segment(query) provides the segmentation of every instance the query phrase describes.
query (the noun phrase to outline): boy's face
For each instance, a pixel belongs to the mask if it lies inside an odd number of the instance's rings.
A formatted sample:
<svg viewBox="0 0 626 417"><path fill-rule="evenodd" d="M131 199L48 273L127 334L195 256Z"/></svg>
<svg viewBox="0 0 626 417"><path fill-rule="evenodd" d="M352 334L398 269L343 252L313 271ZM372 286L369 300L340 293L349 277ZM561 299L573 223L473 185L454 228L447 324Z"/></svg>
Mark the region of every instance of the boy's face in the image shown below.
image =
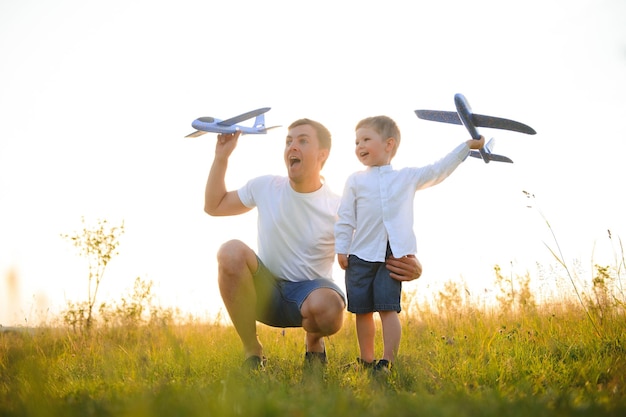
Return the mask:
<svg viewBox="0 0 626 417"><path fill-rule="evenodd" d="M366 166L379 166L388 165L391 160L391 152L393 148L394 138L383 138L380 134L370 127L362 127L356 130L355 153L360 162Z"/></svg>
<svg viewBox="0 0 626 417"><path fill-rule="evenodd" d="M290 180L296 184L311 182L319 182L320 173L323 161L328 157L328 150L319 148L319 141L315 129L310 125L299 125L289 130L286 140L284 154L284 158Z"/></svg>

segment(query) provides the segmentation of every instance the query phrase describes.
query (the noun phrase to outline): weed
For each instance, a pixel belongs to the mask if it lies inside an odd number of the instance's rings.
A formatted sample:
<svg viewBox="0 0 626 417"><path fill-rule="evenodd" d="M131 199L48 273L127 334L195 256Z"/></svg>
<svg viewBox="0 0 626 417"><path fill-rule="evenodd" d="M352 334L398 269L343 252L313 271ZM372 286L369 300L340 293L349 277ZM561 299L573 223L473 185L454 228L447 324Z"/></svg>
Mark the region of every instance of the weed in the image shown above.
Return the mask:
<svg viewBox="0 0 626 417"><path fill-rule="evenodd" d="M587 318L593 326L598 336L602 338L602 332L586 307L578 287L575 282L571 271L566 262L560 247L559 242L555 235L554 231L546 217L540 209L534 203L529 203L528 208L535 208L546 224L552 236L556 251L551 246L544 242L544 244L559 264L563 267L572 286L579 302L586 314ZM535 195L527 191L523 191L524 194L528 199L535 200Z"/></svg>
<svg viewBox="0 0 626 417"><path fill-rule="evenodd" d="M74 327L79 326L87 330L91 330L93 319L93 310L96 302L97 294L107 266L113 257L118 254L119 238L124 232L124 222L119 226L109 227L107 220L98 220L96 225L91 227L86 226L84 217L82 218L83 230L69 235L60 235L70 241L78 250L80 255L88 261L88 295L87 302L69 303L65 316L65 321Z"/></svg>

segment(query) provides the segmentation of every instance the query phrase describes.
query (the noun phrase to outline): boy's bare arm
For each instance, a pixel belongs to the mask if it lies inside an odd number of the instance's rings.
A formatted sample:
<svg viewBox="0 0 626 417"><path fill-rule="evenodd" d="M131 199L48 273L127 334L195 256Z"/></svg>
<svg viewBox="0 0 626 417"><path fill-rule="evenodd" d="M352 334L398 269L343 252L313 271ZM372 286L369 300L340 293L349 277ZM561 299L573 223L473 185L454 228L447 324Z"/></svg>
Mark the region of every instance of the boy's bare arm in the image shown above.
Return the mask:
<svg viewBox="0 0 626 417"><path fill-rule="evenodd" d="M337 254L337 259L340 266L343 270L346 270L348 266L348 255L346 254Z"/></svg>

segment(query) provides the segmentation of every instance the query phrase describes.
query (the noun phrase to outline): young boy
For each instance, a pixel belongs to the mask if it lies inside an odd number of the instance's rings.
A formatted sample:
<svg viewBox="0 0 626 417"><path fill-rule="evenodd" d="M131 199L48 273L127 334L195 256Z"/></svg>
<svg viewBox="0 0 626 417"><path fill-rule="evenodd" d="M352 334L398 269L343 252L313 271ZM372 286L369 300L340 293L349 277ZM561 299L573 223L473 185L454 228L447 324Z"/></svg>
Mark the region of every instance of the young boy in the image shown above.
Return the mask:
<svg viewBox="0 0 626 417"><path fill-rule="evenodd" d="M398 315L400 311L401 281L391 278L385 264L385 259L391 256L398 258L415 254L417 250L415 236L413 232L413 204L415 191L438 184L446 178L465 160L471 149L480 149L484 144L484 138L464 142L436 163L423 167L410 167L394 171L390 163L400 145L400 132L395 122L387 116L375 116L360 121L356 127L356 156L367 169L352 174L347 180L339 209L339 216L335 228L335 249L340 267L346 271L345 277L349 311L356 314L356 327L360 353L359 364L377 371L389 372L399 348L401 336L401 326ZM382 359L375 363L374 345L375 337L374 312L378 312L382 323L384 350Z"/></svg>

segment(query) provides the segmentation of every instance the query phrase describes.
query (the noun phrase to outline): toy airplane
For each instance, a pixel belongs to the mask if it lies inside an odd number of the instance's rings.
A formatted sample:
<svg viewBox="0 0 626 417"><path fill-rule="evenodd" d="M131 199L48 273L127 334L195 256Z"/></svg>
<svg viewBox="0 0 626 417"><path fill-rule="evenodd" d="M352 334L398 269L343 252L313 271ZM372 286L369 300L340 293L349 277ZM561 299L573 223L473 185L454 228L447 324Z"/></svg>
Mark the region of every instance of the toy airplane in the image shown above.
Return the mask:
<svg viewBox="0 0 626 417"><path fill-rule="evenodd" d="M265 107L247 112L225 120L221 120L213 117L203 117L196 119L192 122L192 127L198 130L185 137L197 137L209 132L216 133L233 133L240 131L244 134L266 134L268 130L281 126L265 127L265 120L264 113L270 110L270 107ZM256 117L252 127L244 126L237 124L251 118Z"/></svg>
<svg viewBox="0 0 626 417"><path fill-rule="evenodd" d="M417 117L421 119L454 124L464 125L473 139L479 139L481 135L478 131L477 127L483 127L501 129L519 132L534 135L537 131L526 125L512 120L489 116L482 115L473 113L470 106L465 97L461 94L456 94L454 98L457 112L445 111L421 110L415 110ZM494 154L491 152L495 142L492 138L486 145L478 151L471 151L470 156L482 158L485 163L492 161L505 162L513 163L511 159L505 156Z"/></svg>
<svg viewBox="0 0 626 417"><path fill-rule="evenodd" d="M501 155L493 154L492 151L495 144L495 139L491 138L484 146L485 152L487 155L487 159L490 161L506 162L510 163L514 162L510 158ZM469 156L481 159L483 159L483 156L480 151L475 150L471 150Z"/></svg>

